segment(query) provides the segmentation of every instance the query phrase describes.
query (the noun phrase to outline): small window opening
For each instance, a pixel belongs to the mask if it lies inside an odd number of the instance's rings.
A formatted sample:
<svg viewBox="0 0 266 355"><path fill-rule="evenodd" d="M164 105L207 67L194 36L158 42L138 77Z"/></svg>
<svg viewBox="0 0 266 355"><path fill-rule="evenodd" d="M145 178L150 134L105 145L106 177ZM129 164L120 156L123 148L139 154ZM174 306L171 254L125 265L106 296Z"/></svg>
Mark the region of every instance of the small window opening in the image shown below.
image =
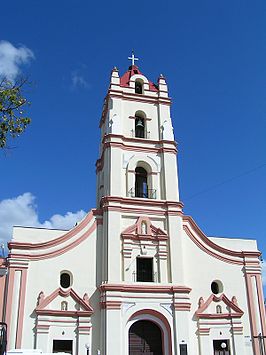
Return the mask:
<svg viewBox="0 0 266 355"><path fill-rule="evenodd" d="M148 282L153 282L153 258L144 258L138 257L137 260L137 281Z"/></svg>
<svg viewBox="0 0 266 355"><path fill-rule="evenodd" d="M143 234L147 234L147 225L145 221L144 220L141 224L141 233Z"/></svg>
<svg viewBox="0 0 266 355"><path fill-rule="evenodd" d="M214 281L211 284L211 290L214 294L218 294L222 292L223 292L223 286L221 282L222 281L216 281L218 280Z"/></svg>
<svg viewBox="0 0 266 355"><path fill-rule="evenodd" d="M61 272L60 279L60 283L61 287L66 288L70 287L71 283L71 278L69 273L63 272L62 274Z"/></svg>
<svg viewBox="0 0 266 355"><path fill-rule="evenodd" d="M139 94L143 94L143 86L142 82L139 81L135 81L135 93Z"/></svg>
<svg viewBox="0 0 266 355"><path fill-rule="evenodd" d="M135 137L141 138L145 138L145 123L144 119L138 116L136 116L135 121Z"/></svg>
<svg viewBox="0 0 266 355"><path fill-rule="evenodd" d="M148 194L147 177L147 173L145 169L141 167L137 167L135 170L135 197L148 198Z"/></svg>
<svg viewBox="0 0 266 355"><path fill-rule="evenodd" d="M63 311L67 311L68 309L68 303L66 301L62 301L61 304L61 310Z"/></svg>
<svg viewBox="0 0 266 355"><path fill-rule="evenodd" d="M71 340L53 340L53 353L63 352L65 353L72 354L73 345L73 341Z"/></svg>
<svg viewBox="0 0 266 355"><path fill-rule="evenodd" d="M222 307L219 305L217 305L216 308L216 313L218 314L222 314Z"/></svg>

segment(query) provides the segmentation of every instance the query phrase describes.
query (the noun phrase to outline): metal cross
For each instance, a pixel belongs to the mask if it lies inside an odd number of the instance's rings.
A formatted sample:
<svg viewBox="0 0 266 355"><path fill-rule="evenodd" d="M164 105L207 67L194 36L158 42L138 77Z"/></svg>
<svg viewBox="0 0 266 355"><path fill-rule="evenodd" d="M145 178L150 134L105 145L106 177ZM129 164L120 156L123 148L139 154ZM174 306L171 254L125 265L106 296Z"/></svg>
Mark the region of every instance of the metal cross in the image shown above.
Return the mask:
<svg viewBox="0 0 266 355"><path fill-rule="evenodd" d="M132 66L136 65L135 64L135 61L139 60L139 58L135 57L133 50L132 52L132 56L127 58L132 61Z"/></svg>

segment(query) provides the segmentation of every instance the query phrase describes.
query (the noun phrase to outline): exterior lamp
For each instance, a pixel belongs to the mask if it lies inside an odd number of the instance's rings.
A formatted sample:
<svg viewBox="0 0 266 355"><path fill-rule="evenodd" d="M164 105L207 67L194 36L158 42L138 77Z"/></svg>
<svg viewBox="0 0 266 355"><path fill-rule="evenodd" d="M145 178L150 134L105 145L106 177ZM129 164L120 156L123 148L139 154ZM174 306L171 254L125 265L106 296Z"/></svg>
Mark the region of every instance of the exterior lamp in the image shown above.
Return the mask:
<svg viewBox="0 0 266 355"><path fill-rule="evenodd" d="M86 343L85 346L87 354L88 355L90 355L90 344L88 343Z"/></svg>
<svg viewBox="0 0 266 355"><path fill-rule="evenodd" d="M227 346L225 342L222 342L221 345L222 351L223 349L223 354L225 355L225 351L226 347Z"/></svg>

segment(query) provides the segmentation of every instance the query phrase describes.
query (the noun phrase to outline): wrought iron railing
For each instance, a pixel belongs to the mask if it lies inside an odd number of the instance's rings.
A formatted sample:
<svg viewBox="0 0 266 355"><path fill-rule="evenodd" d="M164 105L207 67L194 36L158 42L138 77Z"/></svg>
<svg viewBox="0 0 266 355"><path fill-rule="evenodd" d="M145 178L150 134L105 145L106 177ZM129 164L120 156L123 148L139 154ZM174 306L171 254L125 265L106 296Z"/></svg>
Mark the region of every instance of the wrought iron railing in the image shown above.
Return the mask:
<svg viewBox="0 0 266 355"><path fill-rule="evenodd" d="M154 189L147 189L144 191L140 189L131 188L128 192L128 196L131 197L147 198L150 199L156 199L156 190Z"/></svg>
<svg viewBox="0 0 266 355"><path fill-rule="evenodd" d="M150 139L150 131L146 131L146 129L143 133L143 137L138 137L136 136L136 132L133 128L131 131L131 136L134 138L139 138Z"/></svg>
<svg viewBox="0 0 266 355"><path fill-rule="evenodd" d="M151 278L148 280L147 281L146 275L142 275L139 273L138 275L136 271L133 271L132 276L132 281L135 282L158 282L158 273L156 272L152 273Z"/></svg>

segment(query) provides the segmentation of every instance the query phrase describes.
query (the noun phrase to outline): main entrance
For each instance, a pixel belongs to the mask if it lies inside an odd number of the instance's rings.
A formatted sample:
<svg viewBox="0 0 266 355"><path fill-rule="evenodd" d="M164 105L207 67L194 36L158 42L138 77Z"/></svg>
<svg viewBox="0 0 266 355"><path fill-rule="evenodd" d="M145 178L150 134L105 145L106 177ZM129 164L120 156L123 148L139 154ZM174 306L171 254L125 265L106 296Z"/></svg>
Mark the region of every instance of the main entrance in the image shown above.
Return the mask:
<svg viewBox="0 0 266 355"><path fill-rule="evenodd" d="M136 322L130 327L129 332L129 355L163 355L162 344L162 334L160 328L153 322L145 320L141 320Z"/></svg>

